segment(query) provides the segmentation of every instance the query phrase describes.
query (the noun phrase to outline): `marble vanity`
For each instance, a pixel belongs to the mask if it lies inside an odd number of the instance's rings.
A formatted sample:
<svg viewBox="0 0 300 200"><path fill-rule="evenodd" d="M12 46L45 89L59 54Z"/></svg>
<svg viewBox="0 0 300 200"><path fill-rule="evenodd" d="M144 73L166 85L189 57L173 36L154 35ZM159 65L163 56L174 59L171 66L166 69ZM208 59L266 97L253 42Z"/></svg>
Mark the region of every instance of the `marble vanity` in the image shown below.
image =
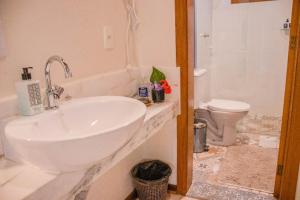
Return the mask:
<svg viewBox="0 0 300 200"><path fill-rule="evenodd" d="M175 120L179 112L179 70L175 67L162 68L166 73L173 88L173 94L169 96L164 103L154 104L147 108L146 115L142 124L141 128L136 131L130 141L124 146L117 151L86 169L65 173L51 173L30 164L22 162L16 162L9 160L4 156L3 147L0 148L3 154L0 160L0 199L6 200L19 200L23 199L30 200L37 200L41 199L52 200L72 200L70 199L82 200L87 198L87 193L96 181L109 172L121 162L123 162L134 152L138 152L141 147L156 134L171 120ZM65 85L65 94L74 98L79 98L92 96L111 95L132 96L135 92L138 80L138 74L135 69L129 69L99 75L84 79L74 81ZM17 113L15 97L10 97L0 100L1 137L3 143L3 128L6 121ZM172 176L176 177L176 161L167 161L175 172ZM146 67L142 70L145 77L149 75L151 68ZM80 151L76 151L77 156L83 156ZM176 138L176 132L171 132L172 137ZM121 169L128 172L130 169ZM145 155L137 158L145 158ZM173 178L176 183L176 178Z"/></svg>

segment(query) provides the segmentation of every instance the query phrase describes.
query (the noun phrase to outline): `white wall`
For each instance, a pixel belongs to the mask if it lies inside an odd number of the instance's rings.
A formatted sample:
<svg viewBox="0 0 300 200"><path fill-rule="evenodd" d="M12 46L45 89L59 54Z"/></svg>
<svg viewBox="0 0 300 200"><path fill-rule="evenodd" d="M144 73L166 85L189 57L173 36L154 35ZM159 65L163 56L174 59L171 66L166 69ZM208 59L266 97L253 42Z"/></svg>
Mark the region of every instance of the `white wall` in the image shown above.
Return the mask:
<svg viewBox="0 0 300 200"><path fill-rule="evenodd" d="M211 63L211 57L212 25L212 0L195 0L195 10L196 8L195 17L195 25L196 35L195 39L196 43L196 52L195 50L196 56L196 68L202 68L206 69ZM204 37L203 35L205 34L209 36L210 37Z"/></svg>
<svg viewBox="0 0 300 200"><path fill-rule="evenodd" d="M200 102L206 102L210 100L210 73L209 69L211 64L211 54L212 32L212 7L213 3L212 0L195 0L195 40L196 44L195 49L195 55L196 60L195 61L195 70L206 70L206 73L202 76L194 76L194 101L195 103L193 107L198 108ZM204 37L203 35L208 35L208 37Z"/></svg>
<svg viewBox="0 0 300 200"><path fill-rule="evenodd" d="M34 66L34 78L39 79L44 85L44 65L48 57L54 54L62 55L70 65L73 72L73 79L88 76L97 73L101 73L122 68L125 66L125 37L127 18L122 0L95 0L83 1L77 0L69 1L53 0L49 1L31 0L0 0L0 18L2 22L7 50L7 56L4 58L0 58L0 98L15 93L14 82L20 79L20 71L22 66ZM112 26L114 30L115 46L113 50L108 51L103 48L103 27L107 25ZM53 78L59 82L65 81L62 70L58 68L53 71Z"/></svg>
<svg viewBox="0 0 300 200"><path fill-rule="evenodd" d="M269 115L280 116L283 108L283 100L287 62L288 44L289 38L287 34L281 30L284 21L291 16L291 0L280 0L256 3L230 4L230 0L213 0L213 31L212 46L213 50L211 70L211 92L213 97L246 101L251 105L251 111L255 113L260 113Z"/></svg>

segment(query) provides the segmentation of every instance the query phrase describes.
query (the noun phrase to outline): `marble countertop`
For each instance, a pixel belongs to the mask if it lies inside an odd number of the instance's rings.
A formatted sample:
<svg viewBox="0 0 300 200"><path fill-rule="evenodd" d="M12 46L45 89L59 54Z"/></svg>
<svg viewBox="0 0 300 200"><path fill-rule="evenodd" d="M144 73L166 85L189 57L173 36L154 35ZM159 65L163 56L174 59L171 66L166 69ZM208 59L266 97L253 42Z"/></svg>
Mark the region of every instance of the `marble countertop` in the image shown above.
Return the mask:
<svg viewBox="0 0 300 200"><path fill-rule="evenodd" d="M76 195L81 189L88 186L96 176L98 177L113 166L114 166L122 159L144 142L159 129L163 126L166 121L177 116L178 112L178 102L169 101L158 104L154 104L148 107L142 130L133 138L131 142L113 156L109 161L98 166L99 169L94 172L90 181L86 181L87 177L85 176L90 176L89 171L78 172L74 172L74 176L61 174L52 174L48 173L28 164L22 164L13 162L8 160L4 157L0 157L0 199L7 200L36 199L42 192L48 190L45 187L49 185L48 189L57 188L57 184L65 177L65 179L69 178L68 180L72 179L73 187L71 183L69 188L59 188L59 192L61 196L65 195L67 199L71 199L71 197ZM82 185L83 179L87 185ZM34 194L38 192L40 194Z"/></svg>

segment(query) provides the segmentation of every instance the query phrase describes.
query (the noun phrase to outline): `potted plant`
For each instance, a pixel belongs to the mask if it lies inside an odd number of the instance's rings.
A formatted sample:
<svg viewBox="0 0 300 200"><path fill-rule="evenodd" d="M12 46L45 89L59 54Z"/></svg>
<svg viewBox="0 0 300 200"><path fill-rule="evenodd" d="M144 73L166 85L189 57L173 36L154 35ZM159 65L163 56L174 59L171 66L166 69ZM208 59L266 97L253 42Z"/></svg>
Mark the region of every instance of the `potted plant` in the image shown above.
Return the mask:
<svg viewBox="0 0 300 200"><path fill-rule="evenodd" d="M152 73L150 79L151 84L152 82L152 89L151 91L152 95L152 99L154 103L156 103L163 102L165 99L165 94L169 94L173 91L172 90L166 79L166 77L164 73L159 70L155 67L153 67Z"/></svg>

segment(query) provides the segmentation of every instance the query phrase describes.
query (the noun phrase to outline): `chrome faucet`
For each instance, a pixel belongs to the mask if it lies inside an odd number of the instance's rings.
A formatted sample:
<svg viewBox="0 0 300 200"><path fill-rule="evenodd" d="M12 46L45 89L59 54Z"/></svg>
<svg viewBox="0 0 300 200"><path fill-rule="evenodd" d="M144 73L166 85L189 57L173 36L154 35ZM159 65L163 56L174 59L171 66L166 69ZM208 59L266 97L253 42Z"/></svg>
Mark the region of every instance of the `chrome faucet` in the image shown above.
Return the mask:
<svg viewBox="0 0 300 200"><path fill-rule="evenodd" d="M45 109L54 109L58 108L58 103L57 101L60 97L64 90L62 87L56 85L52 86L50 72L50 67L52 63L56 61L57 62L61 64L64 70L65 78L71 78L72 76L71 70L70 69L68 65L61 56L51 56L47 61L45 66L45 70L46 88L46 104Z"/></svg>

